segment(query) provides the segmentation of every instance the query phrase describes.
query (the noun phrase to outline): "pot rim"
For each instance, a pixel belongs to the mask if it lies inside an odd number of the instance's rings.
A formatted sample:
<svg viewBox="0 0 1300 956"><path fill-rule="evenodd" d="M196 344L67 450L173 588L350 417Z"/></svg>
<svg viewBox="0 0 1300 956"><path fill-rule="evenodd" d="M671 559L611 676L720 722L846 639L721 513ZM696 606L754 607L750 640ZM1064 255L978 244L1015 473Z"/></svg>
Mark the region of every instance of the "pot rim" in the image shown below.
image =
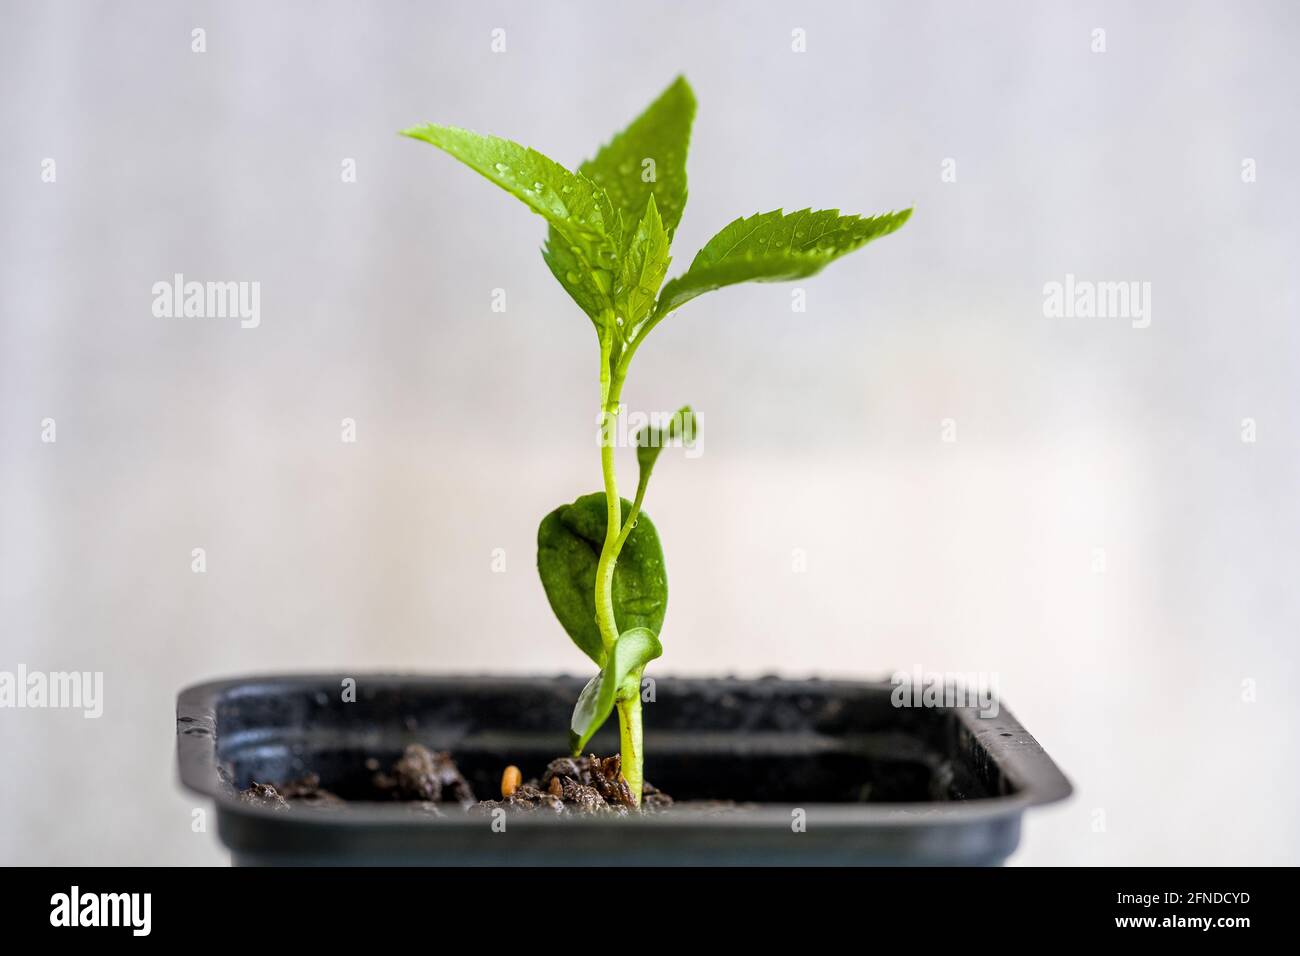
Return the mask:
<svg viewBox="0 0 1300 956"><path fill-rule="evenodd" d="M766 803L729 813L677 806L670 813L623 817L603 815L554 817L540 814L512 814L510 828L563 826L588 828L631 827L746 830L788 826L794 809L801 808L818 827L845 829L954 826L1018 816L1024 809L1067 799L1074 788L1052 759L1001 702L997 717L981 718L974 708L936 707L956 712L957 719L1015 786L1013 793L978 799L913 803ZM292 814L243 801L220 775L216 750L216 715L218 703L255 686L263 695L269 686L282 685L287 690L311 686L335 686L347 676L368 687L407 684L489 687L494 684L580 680L569 675L369 673L258 673L186 686L177 697L177 763L180 783L186 790L215 800L220 812L304 830L333 829L344 823L392 831L429 828L483 828L483 818L469 813L422 817L400 803L350 803L342 808L318 809ZM814 687L823 692L889 685L888 681L807 678L668 676L658 679L688 686L693 683L752 685L759 684Z"/></svg>

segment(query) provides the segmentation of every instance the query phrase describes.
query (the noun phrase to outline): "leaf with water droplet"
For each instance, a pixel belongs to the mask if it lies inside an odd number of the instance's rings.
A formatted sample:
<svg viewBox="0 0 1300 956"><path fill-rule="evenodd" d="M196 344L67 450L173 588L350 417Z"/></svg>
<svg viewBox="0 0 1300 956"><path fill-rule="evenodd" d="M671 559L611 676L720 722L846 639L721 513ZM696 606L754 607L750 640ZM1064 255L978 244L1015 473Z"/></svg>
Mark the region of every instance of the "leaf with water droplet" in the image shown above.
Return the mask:
<svg viewBox="0 0 1300 956"><path fill-rule="evenodd" d="M615 205L621 209L625 224L638 222L651 195L656 200L665 230L671 237L680 221L687 197L686 154L696 107L693 91L683 77L678 77L647 109L578 169L607 191Z"/></svg>
<svg viewBox="0 0 1300 956"><path fill-rule="evenodd" d="M657 293L671 261L669 254L669 238L661 220L655 199L652 195L647 202L646 209L631 238L622 262L619 288L616 294L616 305L620 313L628 318L629 325L634 331L650 313Z"/></svg>
<svg viewBox="0 0 1300 956"><path fill-rule="evenodd" d="M695 257L686 273L663 284L655 314L656 320L699 295L732 284L747 281L767 282L800 279L817 273L830 262L902 227L911 215L910 209L869 218L839 214L838 210L801 210L788 215L779 210L733 221L710 240Z"/></svg>
<svg viewBox="0 0 1300 956"><path fill-rule="evenodd" d="M543 253L548 266L593 321L614 306L607 290L601 290L598 283L567 282L568 274L585 275L605 255L616 255L623 245L621 217L604 190L583 174L572 172L539 152L508 140L454 127L429 124L405 130L403 134L438 147L514 195L551 224L550 240Z"/></svg>

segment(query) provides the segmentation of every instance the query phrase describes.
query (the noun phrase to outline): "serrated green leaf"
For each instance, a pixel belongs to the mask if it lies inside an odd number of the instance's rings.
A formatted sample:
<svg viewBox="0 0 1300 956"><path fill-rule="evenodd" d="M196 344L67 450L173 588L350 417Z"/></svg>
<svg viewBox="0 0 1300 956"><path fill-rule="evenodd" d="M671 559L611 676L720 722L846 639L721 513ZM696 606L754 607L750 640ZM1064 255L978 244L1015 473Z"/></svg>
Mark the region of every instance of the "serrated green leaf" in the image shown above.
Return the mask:
<svg viewBox="0 0 1300 956"><path fill-rule="evenodd" d="M647 485L654 466L663 448L680 439L688 444L693 443L698 432L698 421L690 406L685 406L672 416L664 428L648 425L638 432L636 438L637 450L636 454L640 472L638 490L642 494Z"/></svg>
<svg viewBox="0 0 1300 956"><path fill-rule="evenodd" d="M648 108L592 158L579 167L579 171L605 190L614 205L622 211L625 224L639 221L650 197L654 197L666 231L671 237L681 219L687 197L686 160L696 103L693 92L684 77L679 76Z"/></svg>
<svg viewBox="0 0 1300 956"><path fill-rule="evenodd" d="M612 288L602 279L596 279L583 257L577 254L561 235L552 226L542 250L543 259L555 278L599 330L605 317L614 314Z"/></svg>
<svg viewBox="0 0 1300 956"><path fill-rule="evenodd" d="M786 215L781 209L735 220L712 238L698 253L686 273L664 284L655 314L657 318L708 291L745 281L771 282L803 278L815 274L832 261L902 227L912 212L908 209L875 217L841 216L837 210L814 211L807 209Z"/></svg>
<svg viewBox="0 0 1300 956"><path fill-rule="evenodd" d="M612 712L621 690L625 693L638 693L641 675L647 663L661 656L663 648L654 632L643 626L626 630L617 639L604 667L583 689L573 710L570 729L570 749L576 757Z"/></svg>
<svg viewBox="0 0 1300 956"><path fill-rule="evenodd" d="M624 320L623 327L630 333L634 326L649 314L652 309L670 263L669 240L657 208L657 201L651 196L646 205L644 214L631 237L628 249L623 258L616 301L616 315Z"/></svg>
<svg viewBox="0 0 1300 956"><path fill-rule="evenodd" d="M533 149L502 138L448 126L428 124L404 130L402 134L437 146L519 199L551 224L550 239L543 255L549 267L582 308L594 317L613 308L612 294L622 249L621 218L603 189L581 173L575 173Z"/></svg>
<svg viewBox="0 0 1300 956"><path fill-rule="evenodd" d="M642 221L650 199L654 198L664 232L670 239L683 212L687 196L685 163L695 108L694 94L681 76L627 128L578 169L580 173L604 190L619 217L624 247L629 247L637 241L631 225ZM583 282L583 266L571 252L553 226L542 254L555 277L600 330L610 304L607 296ZM630 333L632 320L625 316L625 327ZM662 274L654 287L656 294L663 278Z"/></svg>
<svg viewBox="0 0 1300 956"><path fill-rule="evenodd" d="M554 614L577 646L601 668L605 663L605 651L595 616L595 579L600 553L605 541L607 514L605 494L598 492L578 498L573 504L561 506L544 518L538 529L538 571ZM666 609L667 587L663 553L654 524L643 512L625 541L614 571L612 594L616 620L621 628L648 627L656 634L661 630ZM633 505L624 498L621 515L625 522Z"/></svg>

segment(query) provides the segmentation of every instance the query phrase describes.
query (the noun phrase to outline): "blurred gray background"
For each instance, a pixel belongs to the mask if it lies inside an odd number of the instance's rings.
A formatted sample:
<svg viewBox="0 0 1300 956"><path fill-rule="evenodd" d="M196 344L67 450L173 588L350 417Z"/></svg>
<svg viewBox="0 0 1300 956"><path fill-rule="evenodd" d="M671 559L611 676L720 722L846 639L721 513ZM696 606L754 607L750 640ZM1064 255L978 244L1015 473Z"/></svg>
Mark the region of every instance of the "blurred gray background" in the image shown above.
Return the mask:
<svg viewBox="0 0 1300 956"><path fill-rule="evenodd" d="M996 672L1004 700L1076 782L1073 800L1031 816L1017 863L1297 863L1297 640L1300 617L1297 279L1300 13L1289 3L223 3L4 3L0 45L0 669L103 670L105 714L0 709L0 861L28 863L223 863L215 833L191 833L192 799L174 784L173 703L182 685L224 675L283 670L585 672L585 662L553 620L533 570L535 525L547 510L597 486L595 336L540 260L543 221L451 159L394 131L427 119L501 133L576 165L684 71L700 101L689 166L691 198L675 243L675 275L709 236L739 214L809 205L869 213L916 204L908 227L805 282L807 312L792 312L791 285L738 286L695 301L663 324L639 354L624 396L634 410L670 410L689 400L703 415L704 455L663 459L647 504L665 542L673 593L657 673L883 676L897 668ZM190 279L261 282L261 321L155 318L151 286L180 272ZM1152 283L1152 321L1044 317L1043 285L1065 278ZM356 419L357 442L341 442L341 419ZM207 573L190 571L195 547L207 549ZM44 418L57 421L57 442L40 440ZM193 29L206 30L206 53L191 52Z"/></svg>

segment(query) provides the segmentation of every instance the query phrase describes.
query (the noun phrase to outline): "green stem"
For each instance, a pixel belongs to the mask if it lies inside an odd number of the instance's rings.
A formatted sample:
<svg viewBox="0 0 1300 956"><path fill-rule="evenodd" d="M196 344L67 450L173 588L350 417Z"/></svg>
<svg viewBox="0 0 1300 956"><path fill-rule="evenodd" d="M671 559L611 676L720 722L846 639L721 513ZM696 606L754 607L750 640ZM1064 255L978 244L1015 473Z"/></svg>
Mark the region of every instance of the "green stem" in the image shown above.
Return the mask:
<svg viewBox="0 0 1300 956"><path fill-rule="evenodd" d="M635 525L643 504L647 483L648 475L643 475L639 482L635 498L620 531L614 547L615 556L619 555L623 546Z"/></svg>
<svg viewBox="0 0 1300 956"><path fill-rule="evenodd" d="M619 633L613 603L613 578L618 556L640 509L645 490L644 482L639 482L635 505L624 524L615 468L616 420L620 407L620 396L627 369L625 361L611 369L612 332L601 336L601 464L607 507L607 529L597 567L594 595L597 621L605 651L611 652ZM617 704L620 732L621 769L637 806L641 803L643 770L640 683L639 674L629 696L622 693ZM611 316L604 328L612 330L614 326Z"/></svg>
<svg viewBox="0 0 1300 956"><path fill-rule="evenodd" d="M617 389L613 388L603 412L601 459L607 507L607 526L605 539L598 563L595 588L595 602L597 622L606 651L611 650L619 634L614 612L612 592L613 576L622 542L620 536L622 522L621 499L618 492L614 458L613 430L618 407Z"/></svg>
<svg viewBox="0 0 1300 956"><path fill-rule="evenodd" d="M643 785L643 761L640 683L638 675L632 695L617 702L617 711L619 716L621 756L621 771L628 784L637 807L641 805Z"/></svg>

